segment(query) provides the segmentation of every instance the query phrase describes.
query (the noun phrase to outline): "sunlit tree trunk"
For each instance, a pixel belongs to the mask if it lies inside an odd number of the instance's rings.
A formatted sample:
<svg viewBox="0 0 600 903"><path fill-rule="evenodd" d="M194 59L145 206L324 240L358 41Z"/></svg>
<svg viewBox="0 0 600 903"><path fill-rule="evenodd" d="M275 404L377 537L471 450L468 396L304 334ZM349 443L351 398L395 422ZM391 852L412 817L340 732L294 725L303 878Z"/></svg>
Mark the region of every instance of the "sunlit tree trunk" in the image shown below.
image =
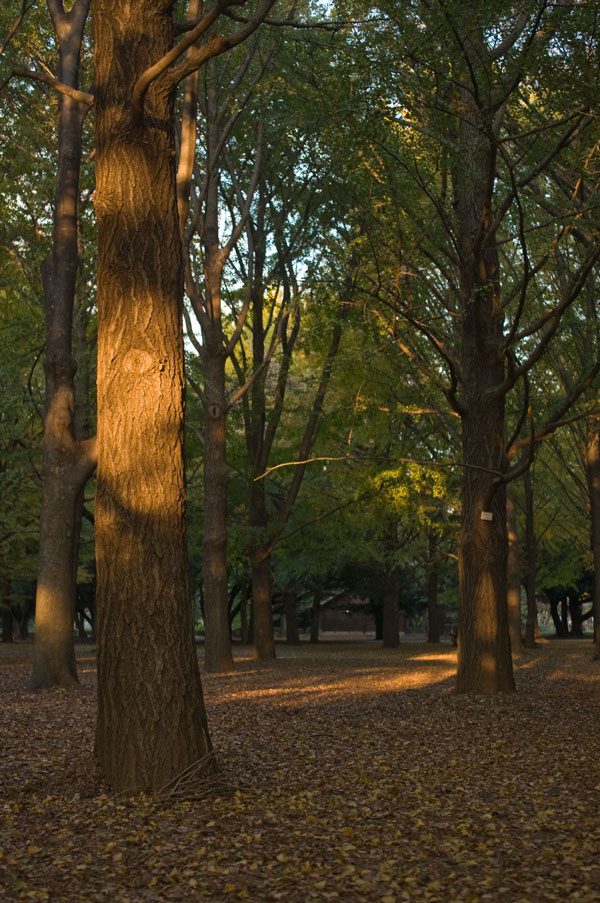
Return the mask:
<svg viewBox="0 0 600 903"><path fill-rule="evenodd" d="M151 85L142 110L131 92L139 76L171 49L173 42L172 9L164 0L94 0L94 21L97 157L96 204L98 231L98 482L96 506L98 605L98 710L96 752L100 772L110 787L124 792L157 791L196 762L203 777L214 768L194 644L186 549L184 473L182 447L183 417L182 259L176 202L173 98L156 84Z"/></svg>

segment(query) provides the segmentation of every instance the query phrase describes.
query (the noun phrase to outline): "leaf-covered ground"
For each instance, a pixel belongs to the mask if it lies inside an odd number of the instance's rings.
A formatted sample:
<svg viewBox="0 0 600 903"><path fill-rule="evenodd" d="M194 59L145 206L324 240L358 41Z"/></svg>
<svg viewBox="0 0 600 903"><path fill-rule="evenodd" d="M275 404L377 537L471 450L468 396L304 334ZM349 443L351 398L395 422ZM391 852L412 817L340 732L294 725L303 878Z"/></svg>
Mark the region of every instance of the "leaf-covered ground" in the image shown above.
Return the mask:
<svg viewBox="0 0 600 903"><path fill-rule="evenodd" d="M277 662L257 668L247 650L238 650L235 675L203 677L214 744L231 789L200 801L164 803L116 798L105 793L95 780L93 758L95 661L90 647L77 648L83 694L49 690L35 695L24 692L31 646L0 646L0 900L64 903L204 900L303 903L314 901L430 901L497 901L597 903L600 899L600 663L592 661L590 642L548 642L519 660L517 695L502 698L458 697L451 692L456 653L450 648L405 643L397 650L386 652L373 643L280 647Z"/></svg>

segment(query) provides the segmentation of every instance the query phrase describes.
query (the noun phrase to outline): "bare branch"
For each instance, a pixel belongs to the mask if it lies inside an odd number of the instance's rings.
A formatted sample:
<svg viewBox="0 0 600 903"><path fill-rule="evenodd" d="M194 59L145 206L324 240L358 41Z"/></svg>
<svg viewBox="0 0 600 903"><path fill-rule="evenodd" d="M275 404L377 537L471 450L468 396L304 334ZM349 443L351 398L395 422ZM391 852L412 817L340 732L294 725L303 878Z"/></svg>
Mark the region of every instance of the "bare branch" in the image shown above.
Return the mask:
<svg viewBox="0 0 600 903"><path fill-rule="evenodd" d="M87 106L93 106L94 102L94 95L90 93L72 88L66 85L47 73L35 71L19 67L14 67L12 71L13 76L24 77L43 82L58 91Z"/></svg>

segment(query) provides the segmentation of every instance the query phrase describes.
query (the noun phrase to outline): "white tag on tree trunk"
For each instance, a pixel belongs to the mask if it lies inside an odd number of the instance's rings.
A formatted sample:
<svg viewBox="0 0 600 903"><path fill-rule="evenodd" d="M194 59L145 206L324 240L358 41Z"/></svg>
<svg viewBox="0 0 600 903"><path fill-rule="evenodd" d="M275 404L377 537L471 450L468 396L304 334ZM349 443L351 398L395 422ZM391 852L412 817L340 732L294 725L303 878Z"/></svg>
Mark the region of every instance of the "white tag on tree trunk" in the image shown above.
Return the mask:
<svg viewBox="0 0 600 903"><path fill-rule="evenodd" d="M485 521L492 521L493 519L493 513L489 511L481 511L481 519Z"/></svg>

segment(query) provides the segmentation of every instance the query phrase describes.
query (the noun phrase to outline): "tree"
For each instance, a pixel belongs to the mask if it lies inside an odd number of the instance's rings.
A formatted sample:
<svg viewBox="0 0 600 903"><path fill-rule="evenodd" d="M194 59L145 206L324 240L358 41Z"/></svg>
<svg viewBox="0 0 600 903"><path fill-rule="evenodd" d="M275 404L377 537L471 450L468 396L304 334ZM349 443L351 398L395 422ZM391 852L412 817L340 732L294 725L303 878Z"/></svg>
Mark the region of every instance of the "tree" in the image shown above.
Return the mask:
<svg viewBox="0 0 600 903"><path fill-rule="evenodd" d="M187 22L187 35L174 46L172 5L160 0L135 0L125 6L115 0L97 0L94 10L94 36L98 253L98 430L99 446L96 515L98 634L98 710L96 754L101 773L113 788L132 791L160 789L185 769L196 766L201 777L215 769L193 639L186 550L185 497L182 446L183 418L183 266L176 199L173 90L180 81L208 60L240 42L257 26L271 4L263 4L249 23L228 34L206 34L228 3L217 4L202 14L196 24ZM179 58L202 37L204 42L178 63Z"/></svg>
<svg viewBox="0 0 600 903"><path fill-rule="evenodd" d="M233 669L228 611L227 524L227 493L229 476L226 441L227 415L232 405L249 387L245 386L231 398L227 394L226 369L247 316L248 303L243 304L229 335L223 309L223 287L226 265L242 234L256 185L256 167L263 152L261 139L251 151L252 160L244 197L240 185L224 203L222 186L226 168L225 161L234 128L261 74L261 70L247 72L258 48L255 42L240 61L235 57L219 67L214 60L205 68L200 102L203 124L200 134L201 142L197 141L195 111L198 104L198 77L190 76L187 83L182 118L182 132L178 187L179 214L186 260L186 287L192 310L202 335L202 342L196 337L191 318L187 316L188 338L197 351L203 370L202 386L190 378L189 383L202 401L204 462L203 565L205 638L205 671L224 672ZM203 145L201 178L192 179L197 142ZM227 212L232 220L228 239L219 239ZM193 202L193 216L186 226L191 191ZM230 112L235 96L236 112ZM234 202L241 199L238 211Z"/></svg>
<svg viewBox="0 0 600 903"><path fill-rule="evenodd" d="M71 686L78 683L73 641L79 534L76 528L77 508L84 485L95 467L95 440L74 439L75 391L74 377L76 366L71 349L73 316L78 272L78 226L79 180L83 121L90 100L79 91L79 66L83 34L89 8L89 0L77 0L67 13L61 0L47 0L58 40L59 56L57 78L64 90L59 93L57 129L58 155L52 257L45 261L42 269L46 310L45 397L39 560L36 600L36 627L31 688L37 689L53 686Z"/></svg>
<svg viewBox="0 0 600 903"><path fill-rule="evenodd" d="M457 682L458 692L510 692L514 689L506 607L506 484L528 468L539 432L520 446L521 458L508 466L513 438L508 433L506 407L511 391L523 385L556 336L563 316L575 303L600 254L600 245L595 241L582 254L574 252L567 278L558 284L550 271L556 246L572 255L574 244L570 229L543 208L543 186L551 166L566 153L583 169L588 154L593 155L592 120L586 114L588 81L576 84L576 72L587 74L587 62L571 43L572 53L565 58L561 97L549 91L549 68L555 61L555 43L566 46L578 28L592 34L593 24L582 12L531 2L507 11L505 4L441 3L407 7L404 15L393 13L401 38L395 45L385 25L379 30L381 51L395 53L396 71L383 85L376 83L370 97L379 114L374 123L370 163L394 207L400 211L388 254L397 261L386 274L381 229L370 223L370 247L378 249L374 261L365 261L364 293L381 301L415 330L411 338L397 344L429 371L432 383L445 374L447 400L462 420L462 526L459 554L461 620ZM562 415L586 385L591 372L583 373L562 408ZM423 350L426 343L435 348L439 359L434 367ZM382 156L397 163L395 178L387 175ZM517 422L526 422L527 391L520 393L524 407ZM560 214L573 223L574 211L563 203ZM566 97L576 113L564 116ZM377 21L366 29L372 43ZM525 222L537 223L532 235ZM386 115L392 126L383 131Z"/></svg>

